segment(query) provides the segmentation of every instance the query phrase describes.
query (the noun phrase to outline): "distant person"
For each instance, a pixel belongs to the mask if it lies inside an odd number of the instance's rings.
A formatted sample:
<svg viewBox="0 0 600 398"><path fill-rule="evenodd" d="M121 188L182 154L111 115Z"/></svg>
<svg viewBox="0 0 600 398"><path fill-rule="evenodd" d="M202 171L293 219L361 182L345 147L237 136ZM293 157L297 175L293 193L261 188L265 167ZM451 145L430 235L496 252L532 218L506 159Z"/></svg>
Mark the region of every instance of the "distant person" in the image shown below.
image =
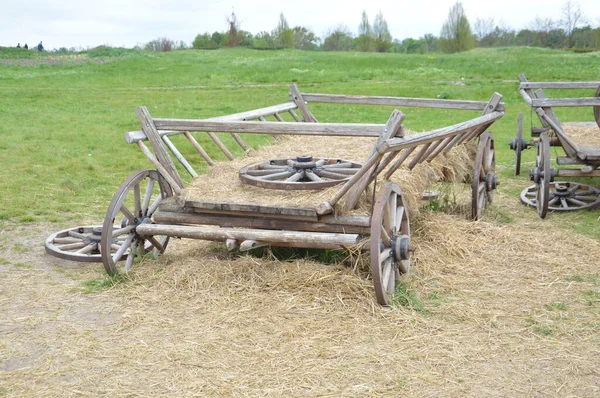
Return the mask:
<svg viewBox="0 0 600 398"><path fill-rule="evenodd" d="M37 46L37 50L40 52L44 51L44 48L42 44L42 41L40 41L40 42Z"/></svg>
<svg viewBox="0 0 600 398"><path fill-rule="evenodd" d="M28 49L28 46L26 42L23 48L25 49Z"/></svg>
<svg viewBox="0 0 600 398"><path fill-rule="evenodd" d="M19 42L16 48L21 48L20 44Z"/></svg>

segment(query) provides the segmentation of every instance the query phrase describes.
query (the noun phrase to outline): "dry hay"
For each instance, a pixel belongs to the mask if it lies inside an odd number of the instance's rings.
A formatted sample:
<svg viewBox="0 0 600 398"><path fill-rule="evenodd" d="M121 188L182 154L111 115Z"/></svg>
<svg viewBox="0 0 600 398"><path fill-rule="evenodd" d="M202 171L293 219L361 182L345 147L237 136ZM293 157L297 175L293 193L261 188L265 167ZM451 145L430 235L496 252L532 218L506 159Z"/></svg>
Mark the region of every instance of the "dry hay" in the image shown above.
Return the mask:
<svg viewBox="0 0 600 398"><path fill-rule="evenodd" d="M288 136L280 139L276 145L263 147L251 152L246 156L229 162L221 162L212 167L207 174L194 179L186 189L185 198L189 200L199 200L209 202L219 202L300 208L312 208L332 198L341 185L335 186L320 190L292 191L266 189L245 184L241 182L238 176L239 169L249 164L271 159L290 158L303 154L310 154L314 157L338 158L360 162L364 162L374 146L376 139L367 137L318 137ZM471 178L474 154L473 144L469 143L457 147L445 154L441 154L429 163L425 162L418 165L411 171L407 168L412 155L392 177L391 181L398 183L402 189L412 211L417 211L423 191L431 184L438 181L462 182ZM371 191L366 193L359 203L360 213L369 213L372 196ZM382 187L383 181L379 180L377 186Z"/></svg>
<svg viewBox="0 0 600 398"><path fill-rule="evenodd" d="M221 245L190 241L173 241L166 254L157 261L137 265L128 282L92 295L78 293L81 280L94 275L94 265L83 266L79 274L1 265L0 292L12 291L12 295L0 294L0 394L8 396L285 396L386 397L409 396L598 396L600 392L600 340L600 281L596 261L600 256L600 242L562 229L560 216L540 221L534 212L520 205L517 198L499 197L500 211L515 220L509 225L486 221L474 223L449 214L425 212L412 222L413 242L417 247L412 277L404 282L408 305L385 309L375 304L371 281L343 266L327 266L307 259L281 260L227 254Z"/></svg>
<svg viewBox="0 0 600 398"><path fill-rule="evenodd" d="M566 123L562 126L566 134L566 135L578 145L589 146L600 148L600 128L594 123Z"/></svg>

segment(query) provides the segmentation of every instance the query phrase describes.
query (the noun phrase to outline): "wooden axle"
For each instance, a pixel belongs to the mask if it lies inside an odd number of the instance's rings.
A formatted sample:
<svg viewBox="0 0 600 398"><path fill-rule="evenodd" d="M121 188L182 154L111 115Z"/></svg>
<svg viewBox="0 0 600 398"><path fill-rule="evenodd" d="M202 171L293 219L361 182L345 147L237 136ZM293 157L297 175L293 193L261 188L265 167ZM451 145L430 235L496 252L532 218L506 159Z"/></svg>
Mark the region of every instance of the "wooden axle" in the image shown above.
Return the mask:
<svg viewBox="0 0 600 398"><path fill-rule="evenodd" d="M143 224L136 227L137 234L147 237L159 235L225 242L230 239L238 241L252 240L269 243L274 246L327 249L343 249L353 247L360 243L360 238L358 234L317 233L311 232L230 228L222 228L211 226L186 226L155 224Z"/></svg>

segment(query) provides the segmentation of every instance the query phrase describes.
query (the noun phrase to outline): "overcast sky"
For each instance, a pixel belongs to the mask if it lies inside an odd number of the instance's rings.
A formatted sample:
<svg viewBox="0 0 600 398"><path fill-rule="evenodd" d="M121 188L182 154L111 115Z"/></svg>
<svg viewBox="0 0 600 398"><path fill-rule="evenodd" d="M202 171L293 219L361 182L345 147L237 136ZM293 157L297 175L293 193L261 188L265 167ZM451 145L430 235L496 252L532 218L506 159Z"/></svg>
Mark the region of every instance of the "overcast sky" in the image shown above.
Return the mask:
<svg viewBox="0 0 600 398"><path fill-rule="evenodd" d="M226 18L233 10L241 23L241 29L254 33L273 30L277 24L280 12L284 14L291 28L298 25L312 29L317 36L324 37L329 29L341 24L356 34L363 10L367 11L371 24L378 11L382 12L394 39L417 38L429 32L438 36L454 0L369 0L365 1L341 0L304 0L291 2L259 0L148 0L144 1L120 0L53 0L0 0L0 46L36 45L41 39L47 49L63 47L94 47L101 44L130 47L161 37L191 43L198 33L228 30ZM476 19L494 18L496 22L517 30L531 26L531 22L537 17L557 20L561 18L561 9L568 0L503 0L499 1L463 0L462 4L472 26ZM579 5L593 26L600 24L600 0L578 0L571 3Z"/></svg>

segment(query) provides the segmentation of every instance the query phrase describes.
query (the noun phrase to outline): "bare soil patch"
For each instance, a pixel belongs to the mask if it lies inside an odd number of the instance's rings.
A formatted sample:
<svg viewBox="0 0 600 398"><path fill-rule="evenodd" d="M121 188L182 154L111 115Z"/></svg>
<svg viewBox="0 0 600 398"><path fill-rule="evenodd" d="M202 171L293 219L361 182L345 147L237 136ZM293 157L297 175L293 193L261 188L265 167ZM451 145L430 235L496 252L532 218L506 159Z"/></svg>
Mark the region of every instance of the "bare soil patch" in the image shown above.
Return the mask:
<svg viewBox="0 0 600 398"><path fill-rule="evenodd" d="M101 292L83 294L82 282L102 276L101 264L76 264L54 258L43 253L43 239L60 225L8 226L0 234L0 395L5 396L303 396L386 397L409 396L599 396L600 390L600 277L597 267L600 243L563 227L559 214L542 221L516 199L500 194L496 198L499 205L481 221L473 224L461 215L424 212L413 220L413 241L417 248L412 276L404 282L406 304L387 309L376 305L370 281L365 274L350 267L325 265L306 259L283 260L226 254L223 246L193 241L172 241L164 257L138 265L128 281ZM497 221L512 217L510 225Z"/></svg>

